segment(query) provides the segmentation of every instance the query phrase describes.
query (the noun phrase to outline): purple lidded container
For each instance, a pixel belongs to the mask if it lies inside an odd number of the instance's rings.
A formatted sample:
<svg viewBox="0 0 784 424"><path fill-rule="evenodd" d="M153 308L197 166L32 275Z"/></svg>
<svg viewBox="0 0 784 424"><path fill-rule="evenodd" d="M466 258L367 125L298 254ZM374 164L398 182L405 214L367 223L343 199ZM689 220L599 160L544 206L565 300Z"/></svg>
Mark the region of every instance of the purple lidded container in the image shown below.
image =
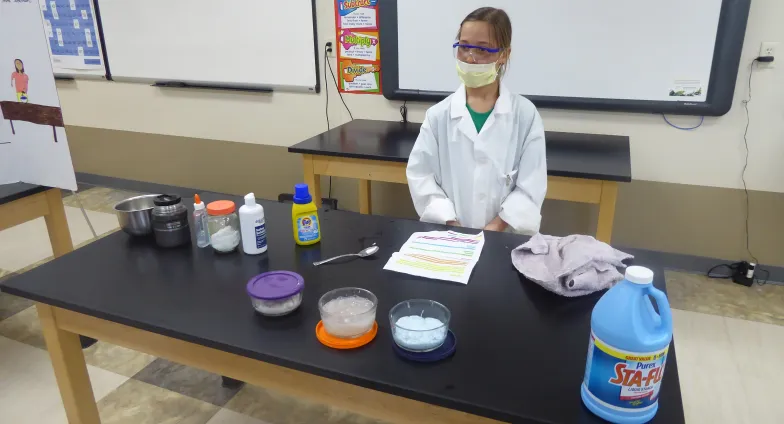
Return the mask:
<svg viewBox="0 0 784 424"><path fill-rule="evenodd" d="M289 314L298 308L302 301L302 292L304 288L304 278L300 275L296 273L288 271L273 271L254 276L247 284L247 292L251 299L254 309L265 316L280 316Z"/></svg>

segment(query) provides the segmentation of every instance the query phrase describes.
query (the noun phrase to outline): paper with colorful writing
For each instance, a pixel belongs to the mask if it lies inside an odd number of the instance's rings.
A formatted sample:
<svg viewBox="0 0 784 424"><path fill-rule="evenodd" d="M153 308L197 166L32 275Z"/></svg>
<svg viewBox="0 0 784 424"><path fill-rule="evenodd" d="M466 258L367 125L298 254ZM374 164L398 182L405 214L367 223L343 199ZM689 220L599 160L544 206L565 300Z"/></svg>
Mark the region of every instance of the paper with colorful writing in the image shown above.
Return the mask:
<svg viewBox="0 0 784 424"><path fill-rule="evenodd" d="M459 233L452 231L415 232L398 252L394 253L383 269L418 276L467 284L469 280L473 269L480 257L484 243L484 234L481 232L475 235Z"/></svg>

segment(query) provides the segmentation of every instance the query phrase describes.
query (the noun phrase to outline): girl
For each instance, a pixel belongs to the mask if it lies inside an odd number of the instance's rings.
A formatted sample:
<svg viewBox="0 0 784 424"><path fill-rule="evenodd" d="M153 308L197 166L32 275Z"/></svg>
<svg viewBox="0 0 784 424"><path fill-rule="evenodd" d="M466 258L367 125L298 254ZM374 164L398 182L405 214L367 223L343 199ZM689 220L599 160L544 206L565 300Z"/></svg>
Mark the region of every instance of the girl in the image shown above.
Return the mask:
<svg viewBox="0 0 784 424"><path fill-rule="evenodd" d="M509 230L532 235L538 232L541 219L540 211L547 188L544 129L539 113L530 101L509 91L500 81L506 71L511 51L512 29L509 16L502 10L485 6L470 13L461 24L454 48L458 75L464 83L456 92L428 110L407 166L407 179L415 207L422 221L497 231Z"/></svg>
<svg viewBox="0 0 784 424"><path fill-rule="evenodd" d="M14 64L15 70L11 76L11 86L15 88L17 96L17 101L27 103L28 99L27 96L29 77L25 72L23 62L19 59L15 59Z"/></svg>

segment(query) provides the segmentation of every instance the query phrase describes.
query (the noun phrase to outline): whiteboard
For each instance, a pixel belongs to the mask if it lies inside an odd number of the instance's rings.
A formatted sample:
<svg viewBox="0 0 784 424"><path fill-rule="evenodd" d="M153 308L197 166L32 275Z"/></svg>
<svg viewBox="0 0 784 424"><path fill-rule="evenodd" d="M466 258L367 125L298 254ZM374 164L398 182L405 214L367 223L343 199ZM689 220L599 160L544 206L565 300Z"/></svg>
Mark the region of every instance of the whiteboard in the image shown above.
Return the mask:
<svg viewBox="0 0 784 424"><path fill-rule="evenodd" d="M381 10L382 66L388 77L395 79L391 85L384 78L385 96L395 98L394 92L451 93L459 86L452 46L462 20L473 10L485 6L502 8L509 14L513 27L511 60L503 82L513 91L537 99L571 99L571 107L590 104L638 105L642 102L657 104L666 103L704 106L711 100L712 78L717 57L737 51L733 76L728 79L733 88L744 32L735 43L717 54L723 0L668 0L646 1L614 0L389 0ZM745 15L742 19L742 27L745 31ZM727 0L735 3L747 1Z"/></svg>
<svg viewBox="0 0 784 424"><path fill-rule="evenodd" d="M53 71L56 77L84 77L101 78L107 76L107 71L100 33L100 20L93 0L38 0L41 10Z"/></svg>
<svg viewBox="0 0 784 424"><path fill-rule="evenodd" d="M177 82L234 87L278 88L317 91L318 81L314 5L313 0L292 0L284 2L270 0L99 0L105 43L114 80L139 80L161 82Z"/></svg>

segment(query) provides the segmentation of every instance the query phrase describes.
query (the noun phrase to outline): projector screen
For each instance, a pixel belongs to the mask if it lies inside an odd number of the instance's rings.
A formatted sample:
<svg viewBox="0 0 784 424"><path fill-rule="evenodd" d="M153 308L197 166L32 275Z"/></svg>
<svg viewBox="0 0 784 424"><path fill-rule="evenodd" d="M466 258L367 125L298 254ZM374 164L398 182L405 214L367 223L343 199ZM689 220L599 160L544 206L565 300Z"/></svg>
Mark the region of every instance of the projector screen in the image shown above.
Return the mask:
<svg viewBox="0 0 784 424"><path fill-rule="evenodd" d="M384 96L391 99L437 100L454 91L459 85L452 46L463 18L478 7L489 6L502 8L509 14L513 27L511 59L503 81L514 92L525 95L542 107L577 108L708 115L721 115L727 112L731 104L748 13L749 0L659 0L655 1L605 0L389 0L381 3L381 39Z"/></svg>

